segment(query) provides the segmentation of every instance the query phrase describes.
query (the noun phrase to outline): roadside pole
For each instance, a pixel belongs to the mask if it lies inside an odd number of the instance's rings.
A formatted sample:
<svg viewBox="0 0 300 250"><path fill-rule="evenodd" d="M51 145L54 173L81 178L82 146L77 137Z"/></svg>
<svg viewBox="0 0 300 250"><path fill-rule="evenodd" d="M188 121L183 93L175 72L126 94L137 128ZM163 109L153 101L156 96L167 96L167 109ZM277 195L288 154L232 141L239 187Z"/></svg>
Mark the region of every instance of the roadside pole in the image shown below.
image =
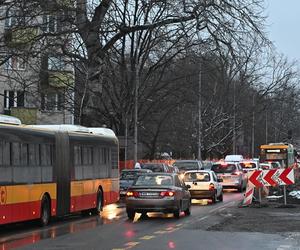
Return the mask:
<svg viewBox="0 0 300 250"><path fill-rule="evenodd" d="M287 205L287 201L286 190L286 185L283 186L284 196L284 205Z"/></svg>
<svg viewBox="0 0 300 250"><path fill-rule="evenodd" d="M259 200L260 205L262 202L262 198L261 187L258 188Z"/></svg>

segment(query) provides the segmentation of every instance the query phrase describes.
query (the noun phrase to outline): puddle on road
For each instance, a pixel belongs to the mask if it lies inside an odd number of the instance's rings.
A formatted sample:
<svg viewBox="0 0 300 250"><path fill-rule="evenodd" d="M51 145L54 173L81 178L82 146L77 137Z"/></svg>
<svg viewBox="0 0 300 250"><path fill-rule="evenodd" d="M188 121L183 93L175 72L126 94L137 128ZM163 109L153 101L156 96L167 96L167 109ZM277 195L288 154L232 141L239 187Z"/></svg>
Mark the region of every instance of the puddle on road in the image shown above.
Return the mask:
<svg viewBox="0 0 300 250"><path fill-rule="evenodd" d="M109 224L121 218L122 209L116 204L110 204L112 205L105 206L100 216L96 216L88 217L84 218L79 215L72 215L54 222L49 226L45 228L40 228L31 222L3 226L6 227L1 229L0 233L0 250L4 250L13 249L35 243L43 239L54 238L67 234L72 233L77 233L85 230L92 229L98 226ZM27 232L29 228L31 232ZM2 234L6 234L3 237Z"/></svg>

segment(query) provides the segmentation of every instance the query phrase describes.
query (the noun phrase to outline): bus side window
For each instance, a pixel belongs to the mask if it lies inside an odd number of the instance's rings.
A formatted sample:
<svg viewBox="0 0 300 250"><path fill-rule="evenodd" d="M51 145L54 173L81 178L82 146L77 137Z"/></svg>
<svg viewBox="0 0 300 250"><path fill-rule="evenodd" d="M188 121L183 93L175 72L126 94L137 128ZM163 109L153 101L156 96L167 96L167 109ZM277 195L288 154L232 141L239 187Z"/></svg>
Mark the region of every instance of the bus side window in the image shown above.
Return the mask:
<svg viewBox="0 0 300 250"><path fill-rule="evenodd" d="M93 178L99 178L100 176L100 160L99 162L100 158L99 155L100 149L96 147L93 147Z"/></svg>
<svg viewBox="0 0 300 250"><path fill-rule="evenodd" d="M12 169L10 166L10 143L2 141L0 141L0 179L0 183L12 183Z"/></svg>
<svg viewBox="0 0 300 250"><path fill-rule="evenodd" d="M21 164L21 144L16 142L13 142L12 145L12 154L11 152L12 158L12 165L15 166L20 166Z"/></svg>
<svg viewBox="0 0 300 250"><path fill-rule="evenodd" d="M74 146L74 156L75 160L74 158L75 172L75 180L82 180L83 178L83 173L82 160L82 156L81 147L79 146Z"/></svg>
<svg viewBox="0 0 300 250"><path fill-rule="evenodd" d="M22 166L21 163L21 144L17 142L12 142L11 145L11 159L13 175L13 182L18 183L22 183L26 182L28 178L27 175L27 171L26 166Z"/></svg>
<svg viewBox="0 0 300 250"><path fill-rule="evenodd" d="M83 149L83 178L86 179L92 179L93 177L93 154L92 147L88 146L84 146Z"/></svg>
<svg viewBox="0 0 300 250"><path fill-rule="evenodd" d="M39 149L37 144L29 144L28 151L28 158L29 162L28 171L28 182L31 183L40 183L42 180L42 171L41 166L39 163L39 156L38 158L39 153Z"/></svg>
<svg viewBox="0 0 300 250"><path fill-rule="evenodd" d="M101 175L98 177L102 178L106 178L110 176L108 162L107 163L108 155L107 157L108 152L107 148L100 148L99 152L100 158L100 163L99 168L100 168L99 170Z"/></svg>
<svg viewBox="0 0 300 250"><path fill-rule="evenodd" d="M113 148L111 151L111 157L112 165L112 169L118 169L118 152L116 148Z"/></svg>
<svg viewBox="0 0 300 250"><path fill-rule="evenodd" d="M42 174L42 182L49 182L53 181L53 171L52 156L53 158L52 149L53 145L44 144L42 144L39 146L40 162Z"/></svg>

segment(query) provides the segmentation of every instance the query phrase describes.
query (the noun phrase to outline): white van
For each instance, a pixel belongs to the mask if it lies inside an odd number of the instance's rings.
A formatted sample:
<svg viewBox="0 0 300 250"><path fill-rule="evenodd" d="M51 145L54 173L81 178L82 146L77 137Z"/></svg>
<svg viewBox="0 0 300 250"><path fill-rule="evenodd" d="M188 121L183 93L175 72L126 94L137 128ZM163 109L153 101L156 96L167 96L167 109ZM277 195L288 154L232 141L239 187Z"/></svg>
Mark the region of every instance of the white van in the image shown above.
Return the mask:
<svg viewBox="0 0 300 250"><path fill-rule="evenodd" d="M228 162L240 162L244 160L243 156L241 155L226 155L225 157L225 161Z"/></svg>

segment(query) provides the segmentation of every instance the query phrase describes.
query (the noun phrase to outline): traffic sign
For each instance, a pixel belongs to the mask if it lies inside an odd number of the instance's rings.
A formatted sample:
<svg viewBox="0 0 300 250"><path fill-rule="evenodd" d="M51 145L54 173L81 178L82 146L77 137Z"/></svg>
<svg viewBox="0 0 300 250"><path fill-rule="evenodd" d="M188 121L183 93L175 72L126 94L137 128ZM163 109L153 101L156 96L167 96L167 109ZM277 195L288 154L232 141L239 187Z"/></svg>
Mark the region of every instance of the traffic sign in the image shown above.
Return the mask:
<svg viewBox="0 0 300 250"><path fill-rule="evenodd" d="M248 172L248 185L251 187L275 186L282 185L290 185L295 183L294 170L291 168L287 168L285 169L281 169L261 170L255 170L257 171Z"/></svg>
<svg viewBox="0 0 300 250"><path fill-rule="evenodd" d="M261 176L262 170L255 170L257 171L249 172L248 173L248 178L249 186L256 187L263 187L263 183L261 181Z"/></svg>

